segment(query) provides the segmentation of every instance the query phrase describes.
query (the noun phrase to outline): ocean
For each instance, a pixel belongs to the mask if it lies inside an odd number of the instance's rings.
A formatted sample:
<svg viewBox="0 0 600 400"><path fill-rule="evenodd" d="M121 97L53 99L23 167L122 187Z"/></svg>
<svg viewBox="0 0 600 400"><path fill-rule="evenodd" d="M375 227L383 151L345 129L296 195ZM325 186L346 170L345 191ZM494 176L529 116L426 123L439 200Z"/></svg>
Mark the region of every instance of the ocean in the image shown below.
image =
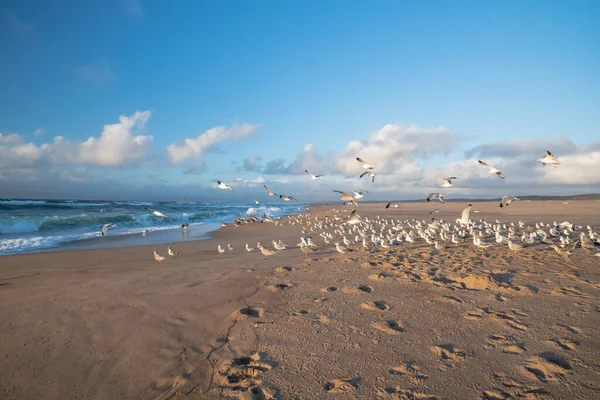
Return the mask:
<svg viewBox="0 0 600 400"><path fill-rule="evenodd" d="M302 212L305 206L297 204L273 204L237 203L158 201L92 201L70 200L34 200L0 199L0 255L53 250L57 249L114 247L144 244L156 244L190 240L198 240L207 238L209 232L219 228L221 222L231 223L237 217L246 217L252 214L261 217L264 213L277 217ZM106 236L101 237L100 232L103 226L110 223L116 225L107 231ZM145 207L157 210L166 215L167 219L153 215ZM187 232L180 229L183 223L190 224ZM141 233L145 230L149 230L146 238L141 238Z"/></svg>

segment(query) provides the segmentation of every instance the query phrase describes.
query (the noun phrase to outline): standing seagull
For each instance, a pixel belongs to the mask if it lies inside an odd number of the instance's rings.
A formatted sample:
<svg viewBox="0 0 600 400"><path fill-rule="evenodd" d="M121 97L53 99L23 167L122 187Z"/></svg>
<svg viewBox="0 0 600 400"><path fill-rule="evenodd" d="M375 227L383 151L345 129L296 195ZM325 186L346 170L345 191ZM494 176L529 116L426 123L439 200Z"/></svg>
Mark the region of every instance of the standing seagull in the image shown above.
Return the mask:
<svg viewBox="0 0 600 400"><path fill-rule="evenodd" d="M156 210L151 209L147 207L143 207L148 211L151 211L153 215L167 219L167 216L164 214Z"/></svg>
<svg viewBox="0 0 600 400"><path fill-rule="evenodd" d="M503 196L499 206L500 208L507 207L509 206L512 201L516 201L521 200L517 198L512 196Z"/></svg>
<svg viewBox="0 0 600 400"><path fill-rule="evenodd" d="M428 202L429 202L437 197L441 203L444 203L444 195L440 193L430 193L426 200Z"/></svg>
<svg viewBox="0 0 600 400"><path fill-rule="evenodd" d="M268 195L271 196L277 196L277 194L276 194L269 189L269 186L268 188L265 184L264 187L268 192Z"/></svg>
<svg viewBox="0 0 600 400"><path fill-rule="evenodd" d="M547 150L546 151L547 154L543 157L536 160L542 163L544 167L548 164L552 164L556 169L560 163L560 161L556 158L554 154Z"/></svg>
<svg viewBox="0 0 600 400"><path fill-rule="evenodd" d="M458 179L455 177L447 177L449 178L444 178L443 181L442 187L446 188L453 187L455 187L454 186L451 181Z"/></svg>
<svg viewBox="0 0 600 400"><path fill-rule="evenodd" d="M305 173L309 175L310 176L312 180L317 180L324 175L315 175L311 173L307 170L305 170Z"/></svg>
<svg viewBox="0 0 600 400"><path fill-rule="evenodd" d="M155 260L156 260L160 265L161 261L165 260L165 258L166 257L162 256L154 250L153 251L153 255Z"/></svg>
<svg viewBox="0 0 600 400"><path fill-rule="evenodd" d="M495 174L502 179L506 179L505 178L502 174L502 170L500 170L489 164L483 161L479 160L478 161L479 163L489 168L489 174Z"/></svg>
<svg viewBox="0 0 600 400"><path fill-rule="evenodd" d="M169 245L168 249L168 253L170 256L174 256L180 254L177 252L173 251L173 250Z"/></svg>
<svg viewBox="0 0 600 400"><path fill-rule="evenodd" d="M362 168L365 169L374 169L374 166L373 166L369 164L360 158L358 157L355 159L362 164Z"/></svg>
<svg viewBox="0 0 600 400"><path fill-rule="evenodd" d="M358 207L358 203L355 201L354 197L351 196L345 192L341 191L334 190L334 192L336 192L342 194L341 200L345 202L350 202L356 206L354 207Z"/></svg>
<svg viewBox="0 0 600 400"><path fill-rule="evenodd" d="M360 175L359 178L359 179L366 175L368 175L372 180L372 182L374 182L376 175L374 172L370 171L366 171Z"/></svg>
<svg viewBox="0 0 600 400"><path fill-rule="evenodd" d="M228 190L233 191L232 188L223 182L219 181L217 181L217 188L224 190Z"/></svg>

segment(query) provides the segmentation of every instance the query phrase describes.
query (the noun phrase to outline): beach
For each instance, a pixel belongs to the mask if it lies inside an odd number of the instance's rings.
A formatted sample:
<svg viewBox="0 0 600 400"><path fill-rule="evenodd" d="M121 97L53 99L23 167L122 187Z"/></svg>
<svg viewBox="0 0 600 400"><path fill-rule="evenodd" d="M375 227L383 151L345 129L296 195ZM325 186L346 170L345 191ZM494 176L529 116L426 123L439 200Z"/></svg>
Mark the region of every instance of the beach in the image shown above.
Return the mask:
<svg viewBox="0 0 600 400"><path fill-rule="evenodd" d="M331 398L390 399L600 399L600 258L575 248L568 263L545 244L535 243L514 255L502 244L479 250L470 241L439 250L424 242L406 243L387 249L361 250L340 254L314 232L306 231L321 248L305 256L296 246L307 224L289 224L298 218L346 217L353 207L311 206L302 217L289 216L279 222L225 227L211 233L211 239L171 244L180 255L168 257L166 244L0 256L0 398L9 399L327 399ZM568 221L600 231L600 201L518 201L501 210L496 202L474 202L470 219L531 224ZM432 217L454 222L466 203L445 203L436 214L428 214L441 205L422 202L386 209L384 204L359 204L361 218L430 221ZM255 248L257 241L273 250L272 239L280 239L290 247L269 257L243 249L246 243ZM231 243L235 251L219 255L216 248ZM154 249L168 258L159 264L151 257Z"/></svg>

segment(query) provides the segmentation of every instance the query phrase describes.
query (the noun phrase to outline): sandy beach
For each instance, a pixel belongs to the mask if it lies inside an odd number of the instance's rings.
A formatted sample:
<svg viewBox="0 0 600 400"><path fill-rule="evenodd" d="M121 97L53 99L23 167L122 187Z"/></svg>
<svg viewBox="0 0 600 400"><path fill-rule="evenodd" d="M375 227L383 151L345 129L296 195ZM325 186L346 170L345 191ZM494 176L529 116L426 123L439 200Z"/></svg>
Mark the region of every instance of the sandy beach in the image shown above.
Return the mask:
<svg viewBox="0 0 600 400"><path fill-rule="evenodd" d="M166 245L161 245L0 256L0 393L2 399L347 399L600 399L600 258L575 248L569 263L540 241L514 255L503 243L481 250L468 241L438 251L424 241L385 249L375 248L339 254L333 245L325 245L317 230L309 233L321 248L306 257L296 246L306 224L291 225L286 218L277 226L268 223L226 227L214 232L209 240L172 244L178 256L168 257ZM474 202L471 219L532 224L570 221L600 231L600 201L520 201L503 210L494 202ZM385 209L383 204L360 204L358 211L362 217L400 220L430 220L429 212L440 204L402 203L399 208ZM272 239L281 239L290 247L269 257L243 250L246 243L255 248L257 241L273 250ZM309 208L310 217L346 216L350 208L321 206ZM450 221L459 218L465 203L446 203L434 217ZM158 265L151 256L153 248L168 258ZM230 243L236 250L219 255L216 248Z"/></svg>

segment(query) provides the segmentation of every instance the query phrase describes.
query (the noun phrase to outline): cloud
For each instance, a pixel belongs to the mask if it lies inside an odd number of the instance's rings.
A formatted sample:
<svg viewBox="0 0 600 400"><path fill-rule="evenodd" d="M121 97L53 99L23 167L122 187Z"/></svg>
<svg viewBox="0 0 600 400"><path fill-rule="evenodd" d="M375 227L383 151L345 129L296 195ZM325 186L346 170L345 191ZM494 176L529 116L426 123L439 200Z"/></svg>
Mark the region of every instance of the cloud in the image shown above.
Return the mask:
<svg viewBox="0 0 600 400"><path fill-rule="evenodd" d="M34 135L37 136L41 135L45 133L45 129L41 127L39 128L34 131Z"/></svg>
<svg viewBox="0 0 600 400"><path fill-rule="evenodd" d="M143 15L143 10L140 3L140 0L121 0L121 3L124 11L129 14L133 16L138 16L138 17Z"/></svg>
<svg viewBox="0 0 600 400"><path fill-rule="evenodd" d="M5 135L1 133L0 134L0 146L12 146L20 143L23 141L23 137L21 135L15 134L11 134Z"/></svg>
<svg viewBox="0 0 600 400"><path fill-rule="evenodd" d="M256 172L261 170L261 166L260 163L262 161L262 157L258 155L254 155L244 159L242 163L242 166L237 168L239 171L244 170L242 171Z"/></svg>
<svg viewBox="0 0 600 400"><path fill-rule="evenodd" d="M90 137L82 142L73 142L61 136L56 136L52 143L46 143L39 146L32 143L23 143L19 140L14 139L12 135L7 136L6 143L0 142L0 167L11 168L23 168L42 167L48 165L92 165L106 167L116 167L132 165L145 159L151 153L153 137L138 134L144 127L151 114L150 111L138 112L129 117L125 116L119 116L119 123L105 125L99 137Z"/></svg>
<svg viewBox="0 0 600 400"><path fill-rule="evenodd" d="M75 67L74 72L77 79L84 83L100 86L104 86L116 82L116 76L111 69L109 63L105 60L100 60Z"/></svg>
<svg viewBox="0 0 600 400"><path fill-rule="evenodd" d="M212 128L204 132L196 138L189 138L184 140L171 143L167 148L167 153L172 164L176 165L193 158L198 159L201 154L221 142L227 140L240 140L245 139L255 134L261 125L252 125L246 123L242 125L234 125L230 127L220 126Z"/></svg>
<svg viewBox="0 0 600 400"><path fill-rule="evenodd" d="M14 13L10 11L5 11L4 16L8 24L13 30L17 35L22 36L28 35L34 32L34 28L33 25L24 22Z"/></svg>

